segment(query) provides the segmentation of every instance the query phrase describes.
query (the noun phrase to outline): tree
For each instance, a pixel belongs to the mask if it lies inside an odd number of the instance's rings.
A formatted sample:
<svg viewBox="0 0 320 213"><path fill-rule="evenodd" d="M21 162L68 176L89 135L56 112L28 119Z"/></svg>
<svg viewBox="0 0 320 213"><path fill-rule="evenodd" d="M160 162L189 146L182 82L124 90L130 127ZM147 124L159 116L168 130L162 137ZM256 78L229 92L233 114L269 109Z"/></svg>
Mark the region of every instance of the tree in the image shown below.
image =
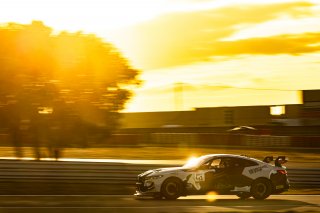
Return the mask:
<svg viewBox="0 0 320 213"><path fill-rule="evenodd" d="M88 138L107 137L117 126L118 112L123 109L125 104L131 96L131 91L127 89L129 85L136 85L140 83L137 77L139 71L131 67L127 61L112 44L106 42L94 35L88 35L81 33L74 33L62 32L56 35L52 35L52 29L46 26L41 22L35 21L28 25L10 23L0 29L0 107L2 114L3 122L10 131L16 147L20 147L21 123L26 122L28 126L28 137L32 146L36 147L37 158L41 157L40 152L37 148L45 144L51 150L55 150L60 147L66 146L66 143L81 143L86 146Z"/></svg>

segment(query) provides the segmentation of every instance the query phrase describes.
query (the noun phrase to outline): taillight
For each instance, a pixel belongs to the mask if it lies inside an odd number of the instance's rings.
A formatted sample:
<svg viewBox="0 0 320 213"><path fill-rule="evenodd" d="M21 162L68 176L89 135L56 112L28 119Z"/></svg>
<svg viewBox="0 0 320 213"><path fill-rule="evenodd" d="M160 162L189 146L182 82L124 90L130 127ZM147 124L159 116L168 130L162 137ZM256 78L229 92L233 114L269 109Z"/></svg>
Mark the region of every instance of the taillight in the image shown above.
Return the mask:
<svg viewBox="0 0 320 213"><path fill-rule="evenodd" d="M285 170L278 170L276 171L280 174L284 174L283 175L287 174L287 171Z"/></svg>

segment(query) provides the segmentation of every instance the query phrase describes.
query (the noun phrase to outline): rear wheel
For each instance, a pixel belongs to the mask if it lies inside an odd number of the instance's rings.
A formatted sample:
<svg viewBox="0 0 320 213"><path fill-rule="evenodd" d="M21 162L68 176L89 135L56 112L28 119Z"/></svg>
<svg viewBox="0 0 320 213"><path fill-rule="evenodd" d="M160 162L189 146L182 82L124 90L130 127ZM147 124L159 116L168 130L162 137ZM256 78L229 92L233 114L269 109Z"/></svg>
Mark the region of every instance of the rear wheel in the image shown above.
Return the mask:
<svg viewBox="0 0 320 213"><path fill-rule="evenodd" d="M174 200L181 196L182 192L182 189L183 185L181 181L179 179L175 178L170 178L166 180L165 180L163 184L162 185L161 189L161 193L165 198L170 200Z"/></svg>
<svg viewBox="0 0 320 213"><path fill-rule="evenodd" d="M252 196L251 193L247 192L238 192L240 193L236 194L239 198L245 200L243 199L247 199L251 197Z"/></svg>
<svg viewBox="0 0 320 213"><path fill-rule="evenodd" d="M267 180L261 179L259 179L253 182L251 189L251 193L254 198L260 200L262 200L270 196L272 189L272 187L269 181Z"/></svg>

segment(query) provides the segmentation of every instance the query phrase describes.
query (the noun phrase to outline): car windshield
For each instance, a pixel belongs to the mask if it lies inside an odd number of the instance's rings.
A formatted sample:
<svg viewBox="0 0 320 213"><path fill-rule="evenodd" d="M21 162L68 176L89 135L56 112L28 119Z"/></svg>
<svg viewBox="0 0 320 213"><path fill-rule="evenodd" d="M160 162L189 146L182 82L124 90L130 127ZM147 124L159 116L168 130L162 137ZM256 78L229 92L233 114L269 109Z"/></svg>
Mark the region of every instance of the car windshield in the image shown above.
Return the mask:
<svg viewBox="0 0 320 213"><path fill-rule="evenodd" d="M204 163L205 163L213 157L211 156L205 155L207 156L203 156L196 158L190 158L187 162L187 163L183 165L183 168L190 169L195 169L202 165Z"/></svg>

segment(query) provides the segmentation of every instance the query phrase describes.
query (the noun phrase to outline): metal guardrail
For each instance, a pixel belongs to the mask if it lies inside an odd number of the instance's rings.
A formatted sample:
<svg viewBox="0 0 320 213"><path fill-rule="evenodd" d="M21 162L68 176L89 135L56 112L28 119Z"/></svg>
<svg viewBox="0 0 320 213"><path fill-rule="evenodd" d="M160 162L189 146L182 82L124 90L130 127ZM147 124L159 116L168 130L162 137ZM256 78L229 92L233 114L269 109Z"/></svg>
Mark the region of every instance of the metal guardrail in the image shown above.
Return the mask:
<svg viewBox="0 0 320 213"><path fill-rule="evenodd" d="M13 182L45 182L76 183L91 183L114 184L123 184L134 185L138 174L146 170L159 167L159 165L141 165L118 163L105 163L71 162L37 161L0 161L0 182L4 182L8 181Z"/></svg>
<svg viewBox="0 0 320 213"><path fill-rule="evenodd" d="M290 183L293 188L295 187L300 188L320 188L320 169L318 168L312 168L314 169L308 168L301 168L299 169L288 169L288 176Z"/></svg>
<svg viewBox="0 0 320 213"><path fill-rule="evenodd" d="M83 184L121 185L134 186L138 174L150 169L165 167L172 167L172 165L157 165L114 163L71 162L37 161L0 160L0 183L4 184L8 182L13 183L60 183ZM320 188L320 169L303 169L296 168L294 169L288 169L288 177L293 188Z"/></svg>

